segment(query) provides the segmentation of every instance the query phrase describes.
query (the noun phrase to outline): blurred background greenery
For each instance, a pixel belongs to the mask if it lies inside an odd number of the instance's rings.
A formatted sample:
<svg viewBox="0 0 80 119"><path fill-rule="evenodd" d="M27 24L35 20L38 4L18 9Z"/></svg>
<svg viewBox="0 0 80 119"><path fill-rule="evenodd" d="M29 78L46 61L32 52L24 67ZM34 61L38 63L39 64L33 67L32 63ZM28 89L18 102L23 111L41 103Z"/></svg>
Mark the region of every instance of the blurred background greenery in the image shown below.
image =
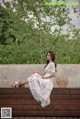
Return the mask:
<svg viewBox="0 0 80 119"><path fill-rule="evenodd" d="M54 52L56 56L56 62L62 64L76 64L80 63L80 29L77 29L71 22L72 19L69 16L69 8L64 5L59 6L57 5L53 6L49 5L45 5L46 0L33 0L32 1L28 0L16 0L12 1L12 8L9 2L5 3L6 7L7 8L5 8L0 5L0 64L41 64L45 63L46 59L46 55L47 51L51 50L54 51ZM64 24L68 26L67 30L63 29ZM74 6L71 8L75 11L73 12L77 12ZM52 27L52 26L54 26L54 31ZM47 0L47 1L51 1L49 0Z"/></svg>

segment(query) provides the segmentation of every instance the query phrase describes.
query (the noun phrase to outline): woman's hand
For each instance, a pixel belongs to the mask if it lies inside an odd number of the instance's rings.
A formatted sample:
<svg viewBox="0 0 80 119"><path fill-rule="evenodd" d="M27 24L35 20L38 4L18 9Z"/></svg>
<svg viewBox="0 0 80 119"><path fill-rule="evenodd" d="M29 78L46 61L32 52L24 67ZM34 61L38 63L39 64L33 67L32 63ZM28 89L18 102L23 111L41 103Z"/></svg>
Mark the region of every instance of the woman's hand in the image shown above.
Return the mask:
<svg viewBox="0 0 80 119"><path fill-rule="evenodd" d="M35 73L39 73L37 72L33 72L33 74Z"/></svg>
<svg viewBox="0 0 80 119"><path fill-rule="evenodd" d="M43 76L40 78L45 79L45 77Z"/></svg>

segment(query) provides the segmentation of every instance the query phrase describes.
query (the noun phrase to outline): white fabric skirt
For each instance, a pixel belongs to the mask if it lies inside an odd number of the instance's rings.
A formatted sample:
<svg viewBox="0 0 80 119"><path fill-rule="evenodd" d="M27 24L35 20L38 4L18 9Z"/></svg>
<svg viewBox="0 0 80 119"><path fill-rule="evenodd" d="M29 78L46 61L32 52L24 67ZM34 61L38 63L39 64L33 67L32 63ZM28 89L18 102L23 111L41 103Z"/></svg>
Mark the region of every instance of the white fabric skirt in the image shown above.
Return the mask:
<svg viewBox="0 0 80 119"><path fill-rule="evenodd" d="M32 75L28 77L29 85L30 90L34 98L39 102L41 102L41 106L44 107L50 104L50 95L53 88L53 81L51 80L54 80L50 78L48 79L42 79L40 74L36 73L32 74ZM46 74L43 76L47 76L50 74Z"/></svg>

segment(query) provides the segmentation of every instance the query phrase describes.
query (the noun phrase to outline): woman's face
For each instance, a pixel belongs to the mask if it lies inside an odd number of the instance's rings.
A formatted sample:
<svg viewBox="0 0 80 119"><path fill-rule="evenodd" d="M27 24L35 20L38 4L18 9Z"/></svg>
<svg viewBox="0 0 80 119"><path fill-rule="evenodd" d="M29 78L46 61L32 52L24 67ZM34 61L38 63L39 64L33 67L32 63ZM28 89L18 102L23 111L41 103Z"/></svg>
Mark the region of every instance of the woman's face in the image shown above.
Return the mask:
<svg viewBox="0 0 80 119"><path fill-rule="evenodd" d="M50 53L48 53L47 56L47 60L51 60L52 59Z"/></svg>

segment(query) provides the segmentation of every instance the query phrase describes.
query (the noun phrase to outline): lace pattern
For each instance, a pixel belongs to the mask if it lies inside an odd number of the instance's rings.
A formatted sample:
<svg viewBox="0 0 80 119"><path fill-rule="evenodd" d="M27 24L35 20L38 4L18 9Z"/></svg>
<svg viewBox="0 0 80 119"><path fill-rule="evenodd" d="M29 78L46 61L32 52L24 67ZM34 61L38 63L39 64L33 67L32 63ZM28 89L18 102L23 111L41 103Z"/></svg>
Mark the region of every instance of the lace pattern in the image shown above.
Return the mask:
<svg viewBox="0 0 80 119"><path fill-rule="evenodd" d="M47 79L42 79L40 74L36 73L32 74L29 78L28 76L29 86L30 90L35 100L36 98L36 101L41 102L41 106L44 107L50 104L50 95L53 88L53 81L52 83L51 78ZM50 71L54 72L55 69L54 68L54 64L51 65L51 62L46 68L45 72L46 70L46 74L52 72ZM53 70L51 70L52 68Z"/></svg>

